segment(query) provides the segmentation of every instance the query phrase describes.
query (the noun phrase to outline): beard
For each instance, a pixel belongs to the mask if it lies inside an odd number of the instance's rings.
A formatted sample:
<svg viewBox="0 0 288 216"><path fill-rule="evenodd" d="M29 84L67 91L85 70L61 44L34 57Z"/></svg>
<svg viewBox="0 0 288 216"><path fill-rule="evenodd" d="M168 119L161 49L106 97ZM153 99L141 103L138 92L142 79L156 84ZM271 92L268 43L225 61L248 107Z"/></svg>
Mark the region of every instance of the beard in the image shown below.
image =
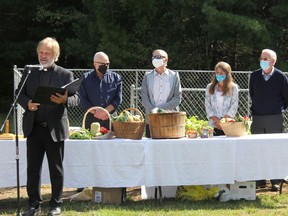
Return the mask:
<svg viewBox="0 0 288 216"><path fill-rule="evenodd" d="M53 60L39 59L39 63L45 68L49 68L50 67L54 64L55 61Z"/></svg>

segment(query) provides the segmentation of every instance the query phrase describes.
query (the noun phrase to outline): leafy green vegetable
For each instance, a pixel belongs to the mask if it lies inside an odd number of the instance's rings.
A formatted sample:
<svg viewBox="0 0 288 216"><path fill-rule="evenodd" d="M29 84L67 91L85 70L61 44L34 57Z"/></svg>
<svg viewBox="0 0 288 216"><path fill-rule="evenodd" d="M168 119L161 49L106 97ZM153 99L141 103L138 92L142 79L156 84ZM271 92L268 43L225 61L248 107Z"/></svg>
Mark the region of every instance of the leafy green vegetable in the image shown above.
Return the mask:
<svg viewBox="0 0 288 216"><path fill-rule="evenodd" d="M127 122L130 115L131 117L131 114L127 111L124 110L121 114L120 112L120 115L112 118L112 121L123 122Z"/></svg>
<svg viewBox="0 0 288 216"><path fill-rule="evenodd" d="M74 132L70 134L69 139L80 139L82 140L87 139L91 139L92 136L90 132L86 129L82 128L81 130L77 131Z"/></svg>
<svg viewBox="0 0 288 216"><path fill-rule="evenodd" d="M157 113L164 113L167 112L163 109L159 108L157 111Z"/></svg>
<svg viewBox="0 0 288 216"><path fill-rule="evenodd" d="M212 129L212 127L208 125L208 121L204 120L199 120L197 116L191 116L190 118L186 118L185 121L185 130L188 131L186 130L191 130L191 129L199 132L200 133L201 128Z"/></svg>

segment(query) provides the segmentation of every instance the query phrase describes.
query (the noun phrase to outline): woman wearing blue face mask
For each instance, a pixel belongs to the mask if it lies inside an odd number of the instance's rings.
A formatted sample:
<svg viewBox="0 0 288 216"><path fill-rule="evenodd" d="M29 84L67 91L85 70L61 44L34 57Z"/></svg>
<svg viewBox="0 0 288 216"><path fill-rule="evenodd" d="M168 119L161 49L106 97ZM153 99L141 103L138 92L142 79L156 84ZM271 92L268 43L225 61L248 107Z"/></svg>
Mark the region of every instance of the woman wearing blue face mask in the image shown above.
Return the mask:
<svg viewBox="0 0 288 216"><path fill-rule="evenodd" d="M221 135L225 135L220 125L220 119L224 117L225 118L234 118L236 113L238 109L238 86L233 81L231 73L231 68L229 64L225 62L218 62L215 67L215 71L213 75L211 83L207 84L205 95L205 107L207 115L209 119L209 123L214 129L214 135L217 136Z"/></svg>

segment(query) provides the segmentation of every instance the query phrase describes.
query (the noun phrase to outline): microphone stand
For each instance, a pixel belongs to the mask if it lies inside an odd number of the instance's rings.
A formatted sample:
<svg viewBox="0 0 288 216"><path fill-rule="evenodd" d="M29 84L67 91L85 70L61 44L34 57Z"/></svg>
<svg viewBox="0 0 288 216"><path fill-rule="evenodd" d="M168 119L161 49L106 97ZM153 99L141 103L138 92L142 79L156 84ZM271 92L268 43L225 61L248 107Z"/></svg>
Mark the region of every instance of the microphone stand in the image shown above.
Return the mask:
<svg viewBox="0 0 288 216"><path fill-rule="evenodd" d="M20 185L19 166L19 146L18 127L18 115L17 117L18 110L18 106L17 104L19 96L28 78L31 73L31 69L29 68L28 72L17 94L14 99L14 100L6 117L1 127L1 133L12 111L14 111L14 120L15 134L16 152L16 166L17 184L17 216L21 216L20 209Z"/></svg>

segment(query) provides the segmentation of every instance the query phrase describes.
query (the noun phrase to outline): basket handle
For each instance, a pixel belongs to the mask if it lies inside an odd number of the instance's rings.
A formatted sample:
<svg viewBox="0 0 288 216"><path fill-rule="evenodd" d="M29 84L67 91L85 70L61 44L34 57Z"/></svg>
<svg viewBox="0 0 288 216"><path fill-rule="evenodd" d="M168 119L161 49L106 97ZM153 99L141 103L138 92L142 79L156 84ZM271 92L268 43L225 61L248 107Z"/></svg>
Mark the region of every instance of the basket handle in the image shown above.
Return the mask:
<svg viewBox="0 0 288 216"><path fill-rule="evenodd" d="M140 115L141 121L142 123L144 120L143 115L139 109L135 108L126 108L128 109L124 109L119 115L120 115L125 111L135 111Z"/></svg>
<svg viewBox="0 0 288 216"><path fill-rule="evenodd" d="M99 109L105 111L109 118L109 129L111 132L111 118L110 114L107 110L102 107L98 106L94 106L94 107L89 108L84 115L82 122L82 128L85 128L85 122L87 114L90 113L91 110L95 110Z"/></svg>

